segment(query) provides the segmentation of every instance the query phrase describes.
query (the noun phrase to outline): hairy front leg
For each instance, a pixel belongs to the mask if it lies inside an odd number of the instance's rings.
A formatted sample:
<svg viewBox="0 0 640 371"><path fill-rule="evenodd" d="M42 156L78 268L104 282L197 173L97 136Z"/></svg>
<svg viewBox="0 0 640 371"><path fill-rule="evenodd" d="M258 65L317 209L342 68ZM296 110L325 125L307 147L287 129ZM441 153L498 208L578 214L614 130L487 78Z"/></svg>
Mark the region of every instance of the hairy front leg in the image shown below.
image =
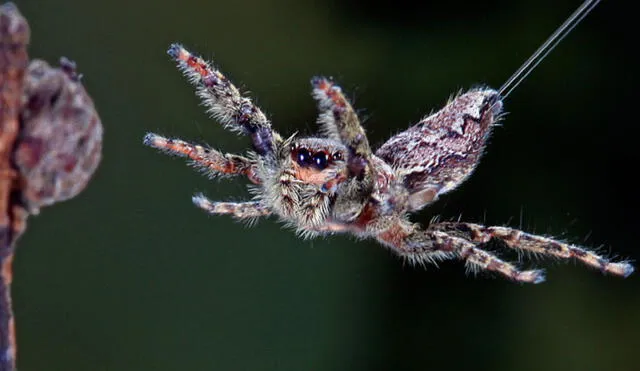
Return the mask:
<svg viewBox="0 0 640 371"><path fill-rule="evenodd" d="M242 96L237 88L219 71L211 67L209 63L191 53L179 44L172 44L167 53L177 62L180 68L197 90L197 94L202 100L212 117L219 120L226 128L250 136L255 151L261 155L272 154L275 147L275 143L281 140L280 136L272 130L270 123L260 108L254 105L250 99Z"/></svg>
<svg viewBox="0 0 640 371"><path fill-rule="evenodd" d="M629 276L634 271L634 267L628 262L612 262L608 259L589 250L573 245L565 243L546 237L534 235L512 228L493 226L485 226L477 224L460 222L444 222L432 224L430 228L440 230L470 239L477 243L485 243L495 239L503 242L512 249L522 250L538 254L552 256L565 259L574 258L589 266L597 268L603 272L625 277Z"/></svg>
<svg viewBox="0 0 640 371"><path fill-rule="evenodd" d="M198 168L211 177L222 175L231 175L242 174L248 177L249 180L255 184L261 184L261 179L257 176L256 169L256 164L246 157L232 154L224 154L210 147L205 147L187 142L179 139L167 138L153 133L149 133L145 135L143 142L146 145L159 150L168 154L188 158L192 161L192 165Z"/></svg>
<svg viewBox="0 0 640 371"><path fill-rule="evenodd" d="M322 188L329 189L335 189L341 184L342 188L335 203L333 214L336 219L345 222L349 222L355 219L361 212L367 202L373 188L374 176L374 168L371 163L372 157L372 152L365 132L354 109L339 87L329 80L321 77L317 77L312 80L313 92L313 97L317 100L320 113L318 121L321 125L324 132L328 137L342 142L348 149L347 165L344 173L337 174L335 178L328 181Z"/></svg>
<svg viewBox="0 0 640 371"><path fill-rule="evenodd" d="M378 240L412 263L422 264L435 262L441 260L457 258L464 260L469 270L474 271L485 270L497 273L514 281L526 283L541 283L545 279L543 270L521 270L512 264L502 260L493 254L481 249L472 241L438 230L429 229L425 230L421 229L416 225L403 220L399 220L388 228L376 236Z"/></svg>
<svg viewBox="0 0 640 371"><path fill-rule="evenodd" d="M332 139L340 140L350 151L350 156L348 164L349 168L353 175L361 178L364 174L365 170L369 163L372 152L364 130L354 109L342 92L341 88L329 80L321 77L317 77L312 80L313 93L313 97L317 100L320 112L319 121L325 134Z"/></svg>

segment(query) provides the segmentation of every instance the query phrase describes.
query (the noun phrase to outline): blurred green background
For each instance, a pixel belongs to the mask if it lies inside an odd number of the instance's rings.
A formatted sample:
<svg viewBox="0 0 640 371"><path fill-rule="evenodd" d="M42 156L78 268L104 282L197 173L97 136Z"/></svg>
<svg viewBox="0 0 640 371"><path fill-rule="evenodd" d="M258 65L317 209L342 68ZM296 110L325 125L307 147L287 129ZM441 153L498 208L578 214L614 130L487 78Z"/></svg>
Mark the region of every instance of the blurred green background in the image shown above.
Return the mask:
<svg viewBox="0 0 640 371"><path fill-rule="evenodd" d="M574 0L451 2L398 0L390 2L297 0L61 1L19 0L17 4L30 23L32 31L31 57L55 62L62 54L76 61L105 125L104 160L90 186L76 199L46 210L30 219L27 234L19 241L13 293L17 322L19 370L62 370L639 370L640 275L620 280L570 262L528 261L522 265L548 268L548 281L540 286L521 285L483 275L467 276L460 262L447 262L425 270L407 265L373 241L358 241L345 235L303 241L270 218L249 229L227 217L208 217L191 204L190 195L201 191L215 200L248 199L244 180L209 181L185 165L141 145L147 130L207 143L230 152L243 152L249 140L229 133L207 117L190 87L164 52L176 40L214 62L256 100L283 134L315 132L315 105L309 94L309 77L321 74L335 77L360 108L372 143L376 145L442 105L451 93L482 83L497 88L581 2ZM505 102L508 118L496 131L478 171L462 187L412 219L426 224L433 215L518 227L537 233L546 233L640 261L636 187L632 180L637 161L637 61L630 56L637 45L637 19L622 1L604 1Z"/></svg>

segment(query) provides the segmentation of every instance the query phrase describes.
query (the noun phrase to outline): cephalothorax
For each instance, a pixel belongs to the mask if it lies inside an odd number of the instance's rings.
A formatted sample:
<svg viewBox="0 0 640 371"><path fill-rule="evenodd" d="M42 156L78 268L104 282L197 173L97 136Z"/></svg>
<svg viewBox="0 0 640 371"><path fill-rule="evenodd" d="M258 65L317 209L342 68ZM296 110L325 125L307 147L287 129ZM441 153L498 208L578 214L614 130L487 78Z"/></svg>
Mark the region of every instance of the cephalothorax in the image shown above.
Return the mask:
<svg viewBox="0 0 640 371"><path fill-rule="evenodd" d="M501 118L502 100L500 92L487 88L477 88L455 96L440 110L393 137L373 152L355 111L338 86L328 78L312 78L313 96L320 110L321 137L303 138L295 136L284 138L274 130L264 114L220 72L179 45L173 44L168 52L195 87L210 114L227 128L247 135L251 138L252 148L245 156L222 153L214 149L149 133L144 138L145 144L174 155L184 156L210 176L245 174L254 185L250 188L254 196L252 201L237 203L212 201L200 194L193 196L194 204L212 214L229 214L240 219L249 220L273 214L305 236L343 232L373 238L413 263L422 263L455 258L464 260L470 269L492 271L518 282L540 283L544 280L543 270L521 270L481 247L494 238L513 249L563 258L573 258L607 273L626 277L635 270L628 262L612 262L584 248L505 227L486 226L463 222L434 222L425 227L410 222L407 216L437 200L439 196L454 189L466 179L477 166L492 128Z"/></svg>

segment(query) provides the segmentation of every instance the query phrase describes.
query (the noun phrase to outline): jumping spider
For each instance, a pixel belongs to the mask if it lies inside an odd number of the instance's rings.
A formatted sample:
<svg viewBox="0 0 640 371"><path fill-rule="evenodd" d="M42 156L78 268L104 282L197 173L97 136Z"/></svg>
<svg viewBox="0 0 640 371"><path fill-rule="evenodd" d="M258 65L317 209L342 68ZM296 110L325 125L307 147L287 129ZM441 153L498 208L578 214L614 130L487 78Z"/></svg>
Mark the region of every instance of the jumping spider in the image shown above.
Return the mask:
<svg viewBox="0 0 640 371"><path fill-rule="evenodd" d="M313 97L318 103L320 113L318 121L322 129L322 137L302 138L295 136L284 138L274 131L264 113L239 91L224 75L202 59L193 55L180 45L175 44L167 51L191 82L211 115L229 129L251 137L252 149L244 156L222 153L214 149L149 133L143 143L172 155L188 157L193 165L211 176L244 174L252 183L253 201L237 203L212 201L201 194L193 196L194 204L211 214L230 214L239 219L249 220L274 214L304 236L347 232L363 238L372 237L412 263L424 263L456 258L464 260L470 269L492 271L518 282L539 283L544 281L543 270L522 270L481 248L494 238L512 249L562 258L574 258L603 272L626 277L635 270L628 262L614 262L583 248L510 228L462 222L433 222L424 228L408 220L408 215L429 205L467 179L478 163L492 128L501 119L502 99L497 91L487 88L478 88L458 95L449 101L444 108L391 138L374 153L353 108L338 86L330 80L321 77L312 79Z"/></svg>

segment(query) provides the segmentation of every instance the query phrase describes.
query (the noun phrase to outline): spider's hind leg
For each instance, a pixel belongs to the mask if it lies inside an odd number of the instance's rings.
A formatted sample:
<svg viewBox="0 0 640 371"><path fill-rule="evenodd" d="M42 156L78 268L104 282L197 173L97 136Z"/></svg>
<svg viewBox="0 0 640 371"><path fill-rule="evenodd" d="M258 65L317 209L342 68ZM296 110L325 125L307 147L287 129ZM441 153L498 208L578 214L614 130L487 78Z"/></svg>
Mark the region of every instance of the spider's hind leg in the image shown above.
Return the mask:
<svg viewBox="0 0 640 371"><path fill-rule="evenodd" d="M512 264L502 260L495 255L479 248L476 243L464 238L449 234L443 231L430 229L424 230L420 229L416 226L405 221L399 221L377 235L377 239L408 260L413 263L433 262L446 259L459 258L465 261L467 268L473 272L483 270L494 272L514 281L525 283L540 283L545 280L544 271L540 270L521 270Z"/></svg>
<svg viewBox="0 0 640 371"><path fill-rule="evenodd" d="M545 276L543 270L521 270L512 264L503 260L491 253L477 247L477 245L463 238L455 237L443 232L433 231L424 234L437 252L452 252L461 259L464 260L469 271L476 272L482 270L492 271L512 280L518 282L535 284L544 282Z"/></svg>
<svg viewBox="0 0 640 371"><path fill-rule="evenodd" d="M533 253L567 259L574 258L589 266L595 267L604 272L619 276L626 277L633 273L634 268L629 262L612 262L604 257L586 249L573 245L554 240L550 238L530 234L513 228L493 226L487 227L479 224L456 222L434 223L429 227L457 235L464 236L476 243L484 243L494 239L504 242L508 247Z"/></svg>

